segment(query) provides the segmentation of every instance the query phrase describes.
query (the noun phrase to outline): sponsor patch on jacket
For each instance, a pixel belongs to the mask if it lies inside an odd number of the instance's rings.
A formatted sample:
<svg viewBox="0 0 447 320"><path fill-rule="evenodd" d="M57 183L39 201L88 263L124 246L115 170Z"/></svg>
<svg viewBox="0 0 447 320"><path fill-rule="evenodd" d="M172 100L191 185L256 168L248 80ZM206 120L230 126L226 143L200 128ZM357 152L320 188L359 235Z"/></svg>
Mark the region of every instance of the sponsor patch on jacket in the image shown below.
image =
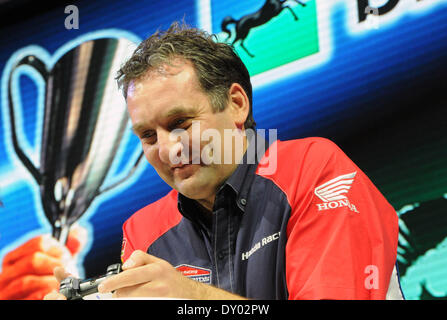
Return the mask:
<svg viewBox="0 0 447 320"><path fill-rule="evenodd" d="M183 275L189 278L197 281L203 283L211 284L211 270L209 269L199 267L186 264L182 264L175 267L177 271L181 272Z"/></svg>

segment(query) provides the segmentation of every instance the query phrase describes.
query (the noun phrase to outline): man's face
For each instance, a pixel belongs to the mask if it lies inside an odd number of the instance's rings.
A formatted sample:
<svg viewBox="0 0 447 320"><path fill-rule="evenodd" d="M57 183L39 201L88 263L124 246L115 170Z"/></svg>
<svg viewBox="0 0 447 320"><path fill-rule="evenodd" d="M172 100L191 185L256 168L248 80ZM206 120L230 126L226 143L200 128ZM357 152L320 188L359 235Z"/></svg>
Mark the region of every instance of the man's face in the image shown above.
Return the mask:
<svg viewBox="0 0 447 320"><path fill-rule="evenodd" d="M231 174L237 166L234 160L229 164L224 164L223 157L221 163L212 163L205 164L201 156L204 149L211 141L201 139L203 131L214 128L222 137L220 152L216 148L215 153L234 152L234 147L228 147L223 140L225 129L237 130L235 111L230 107L220 112L213 112L208 96L200 89L195 71L191 63L180 59L174 66L164 65L161 72L156 71L150 72L143 78L134 82L129 85L127 100L128 109L135 133L140 139L146 158L165 182L188 198L199 200L204 199L214 201L214 197L219 187ZM179 143L170 136L171 132L176 129L184 129L189 140L189 144ZM181 154L186 157L189 164L173 163L173 157ZM192 135L193 121L195 128L200 124L200 133ZM192 151L192 146L200 146L200 152Z"/></svg>

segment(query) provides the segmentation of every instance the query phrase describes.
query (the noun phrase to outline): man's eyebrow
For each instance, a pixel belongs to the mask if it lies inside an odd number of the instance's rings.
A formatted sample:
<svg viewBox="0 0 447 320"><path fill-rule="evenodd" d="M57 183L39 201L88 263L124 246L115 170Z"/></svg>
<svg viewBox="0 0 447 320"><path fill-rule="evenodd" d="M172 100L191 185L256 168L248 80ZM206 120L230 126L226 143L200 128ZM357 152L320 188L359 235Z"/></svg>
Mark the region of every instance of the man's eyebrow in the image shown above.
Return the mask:
<svg viewBox="0 0 447 320"><path fill-rule="evenodd" d="M137 134L142 130L144 129L144 125L140 123L138 123L134 125L131 127L131 129L135 134Z"/></svg>
<svg viewBox="0 0 447 320"><path fill-rule="evenodd" d="M196 112L196 108L191 108L193 107L187 108L182 106L178 106L171 109L167 112L164 115L165 118L169 118L180 114L187 114L194 113Z"/></svg>
<svg viewBox="0 0 447 320"><path fill-rule="evenodd" d="M171 109L164 114L163 113L163 118L167 119L178 115L193 114L197 113L197 109L193 107L187 107L179 106ZM135 123L131 128L132 131L136 134L145 129L145 125L142 123Z"/></svg>

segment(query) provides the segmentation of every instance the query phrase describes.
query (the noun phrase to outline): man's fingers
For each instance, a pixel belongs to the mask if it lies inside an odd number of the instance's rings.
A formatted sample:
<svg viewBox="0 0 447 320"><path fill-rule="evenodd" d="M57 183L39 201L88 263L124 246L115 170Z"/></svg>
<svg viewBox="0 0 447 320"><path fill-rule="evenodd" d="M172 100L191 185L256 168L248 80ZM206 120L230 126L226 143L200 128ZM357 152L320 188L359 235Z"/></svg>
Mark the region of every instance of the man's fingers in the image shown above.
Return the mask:
<svg viewBox="0 0 447 320"><path fill-rule="evenodd" d="M67 300L65 296L58 292L54 291L44 296L43 300Z"/></svg>
<svg viewBox="0 0 447 320"><path fill-rule="evenodd" d="M131 255L125 262L122 267L124 271L125 270L142 266L148 264L160 261L161 259L158 258L154 256L148 254L140 250L135 250Z"/></svg>
<svg viewBox="0 0 447 320"><path fill-rule="evenodd" d="M167 268L172 267L169 263L164 260L148 254L139 250L135 250L122 266L124 271L116 275L110 277L103 281L97 290L102 293L114 291L118 289L135 286L153 281L163 277L163 273Z"/></svg>
<svg viewBox="0 0 447 320"><path fill-rule="evenodd" d="M5 287L1 290L0 295L0 300L14 300L23 299L27 297L32 295L33 299L37 299L39 296L41 300L44 295L54 290L58 289L59 284L54 276L46 276L26 275L13 280Z"/></svg>
<svg viewBox="0 0 447 320"><path fill-rule="evenodd" d="M109 277L101 283L98 287L98 292L103 293L110 292L122 288L129 287L144 283L149 282L153 280L155 276L154 274L158 270L154 270L153 266L142 266L135 268L124 271L116 275Z"/></svg>
<svg viewBox="0 0 447 320"><path fill-rule="evenodd" d="M64 279L70 276L73 276L70 273L66 272L66 270L62 267L56 267L53 272L56 279L59 283Z"/></svg>
<svg viewBox="0 0 447 320"><path fill-rule="evenodd" d="M160 283L156 281L148 283L146 283L143 285L138 285L134 286L126 287L116 290L113 294L113 298L120 298L124 297L128 298L145 296L143 297L166 297L166 291L167 293L166 287L160 285Z"/></svg>
<svg viewBox="0 0 447 320"><path fill-rule="evenodd" d="M45 296L49 293L48 292L47 290L39 290L29 294L22 299L24 300L44 300ZM58 296L54 299L51 300L66 300L66 298L62 295L58 293L57 294ZM63 297L60 297L61 296Z"/></svg>

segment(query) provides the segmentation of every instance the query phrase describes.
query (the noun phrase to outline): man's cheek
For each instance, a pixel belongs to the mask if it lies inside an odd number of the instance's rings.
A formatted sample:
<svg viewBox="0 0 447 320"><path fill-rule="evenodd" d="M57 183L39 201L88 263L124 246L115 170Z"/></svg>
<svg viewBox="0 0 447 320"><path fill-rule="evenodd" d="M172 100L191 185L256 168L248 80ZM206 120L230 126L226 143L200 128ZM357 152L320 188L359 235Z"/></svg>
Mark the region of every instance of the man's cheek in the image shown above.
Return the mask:
<svg viewBox="0 0 447 320"><path fill-rule="evenodd" d="M143 145L143 150L145 157L149 163L149 164L155 168L160 167L161 165L161 161L159 157L158 149L154 148L153 146Z"/></svg>

